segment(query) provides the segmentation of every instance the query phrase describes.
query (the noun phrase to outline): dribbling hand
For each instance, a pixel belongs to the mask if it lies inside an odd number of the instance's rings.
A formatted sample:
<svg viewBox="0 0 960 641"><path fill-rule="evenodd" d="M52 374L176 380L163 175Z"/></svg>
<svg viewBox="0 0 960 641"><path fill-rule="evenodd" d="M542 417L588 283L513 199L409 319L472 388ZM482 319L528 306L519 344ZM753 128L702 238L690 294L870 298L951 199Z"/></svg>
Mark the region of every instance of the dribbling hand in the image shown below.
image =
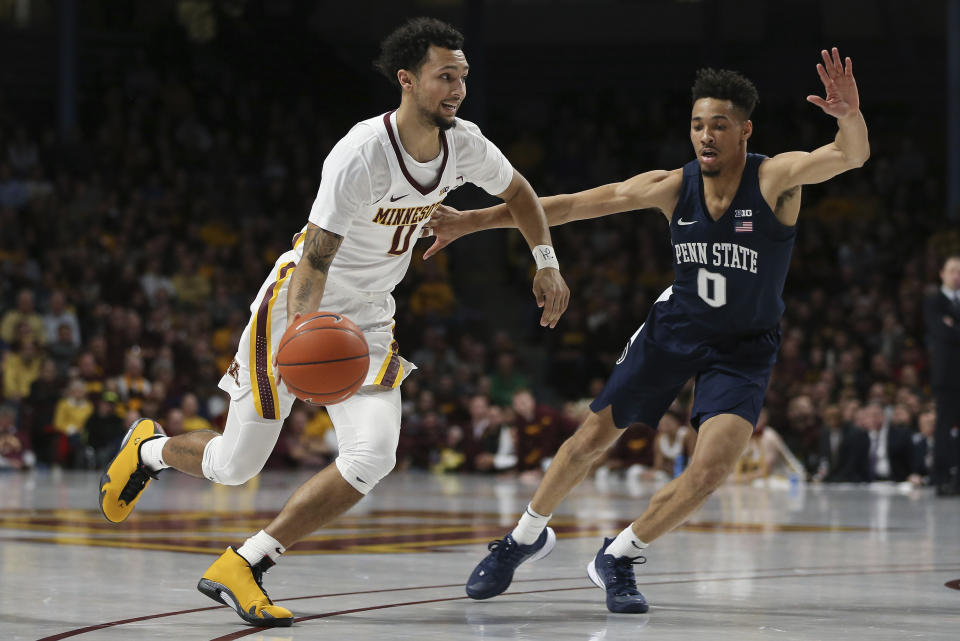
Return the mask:
<svg viewBox="0 0 960 641"><path fill-rule="evenodd" d="M831 52L822 49L823 64L817 64L817 72L824 85L826 94L825 99L815 95L808 95L806 100L821 108L826 113L838 119L859 112L859 99L857 86L852 71L852 61L850 57L845 58L845 66L841 61L838 50L835 46Z"/></svg>

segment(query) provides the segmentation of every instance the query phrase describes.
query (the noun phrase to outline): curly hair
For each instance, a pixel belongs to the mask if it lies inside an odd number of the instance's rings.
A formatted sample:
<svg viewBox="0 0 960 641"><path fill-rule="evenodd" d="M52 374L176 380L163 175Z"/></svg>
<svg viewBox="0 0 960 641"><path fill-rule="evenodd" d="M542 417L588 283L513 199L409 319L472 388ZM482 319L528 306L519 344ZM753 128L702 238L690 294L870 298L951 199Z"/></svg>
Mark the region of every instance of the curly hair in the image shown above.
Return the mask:
<svg viewBox="0 0 960 641"><path fill-rule="evenodd" d="M692 98L694 103L701 98L713 98L731 101L736 109L744 114L745 119L749 119L759 99L757 89L751 81L739 73L731 70L707 68L703 68L697 71L696 77L692 90Z"/></svg>
<svg viewBox="0 0 960 641"><path fill-rule="evenodd" d="M432 45L453 50L463 49L464 36L452 26L442 21L433 18L419 17L411 19L387 36L381 43L381 51L379 56L374 62L374 67L399 88L397 73L399 69L405 69L418 73L426 57L428 49Z"/></svg>

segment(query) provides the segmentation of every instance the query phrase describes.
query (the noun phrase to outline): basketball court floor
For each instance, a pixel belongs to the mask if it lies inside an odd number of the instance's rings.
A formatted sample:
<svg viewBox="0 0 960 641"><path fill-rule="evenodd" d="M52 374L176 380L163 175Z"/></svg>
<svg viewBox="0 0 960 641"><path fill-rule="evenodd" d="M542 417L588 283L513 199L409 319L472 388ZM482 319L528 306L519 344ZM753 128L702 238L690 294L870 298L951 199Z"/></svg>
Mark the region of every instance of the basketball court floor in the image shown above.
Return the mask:
<svg viewBox="0 0 960 641"><path fill-rule="evenodd" d="M584 483L553 518L559 545L547 559L521 566L509 592L479 603L465 597L463 583L490 540L506 533L534 490L534 483L485 477L444 477L411 473L393 474L346 516L288 552L264 580L270 595L298 616L293 628L265 629L245 625L232 611L204 597L194 588L203 571L228 544L237 544L265 523L307 473L268 473L240 488L226 488L168 472L151 485L130 520L119 527L105 522L97 507L97 473L0 473L0 640L170 639L207 641L376 640L509 640L582 641L710 639L851 640L960 639L960 501L895 487L724 487L689 523L653 545L637 579L652 608L646 615L613 615L604 608L603 593L586 579L584 567L597 551L601 536L615 533L645 506L656 486L618 481Z"/></svg>

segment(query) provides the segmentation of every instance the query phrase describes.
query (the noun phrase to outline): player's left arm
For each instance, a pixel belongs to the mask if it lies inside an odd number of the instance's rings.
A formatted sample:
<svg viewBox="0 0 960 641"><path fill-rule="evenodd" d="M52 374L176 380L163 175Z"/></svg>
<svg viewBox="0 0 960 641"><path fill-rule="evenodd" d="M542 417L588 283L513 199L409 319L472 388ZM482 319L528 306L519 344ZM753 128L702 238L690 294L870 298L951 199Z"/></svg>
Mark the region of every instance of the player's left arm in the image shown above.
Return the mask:
<svg viewBox="0 0 960 641"><path fill-rule="evenodd" d="M546 216L537 195L526 179L515 170L506 191L496 195L503 200L511 217L523 235L532 251L541 251L542 246L548 248L546 251L552 252L552 243ZM557 322L566 309L569 302L569 289L561 275L558 267L544 267L537 270L533 283L533 289L538 306L544 309L540 322L541 326L555 327ZM546 257L556 265L556 257L552 254Z"/></svg>
<svg viewBox="0 0 960 641"><path fill-rule="evenodd" d="M802 185L820 183L848 170L861 167L869 157L870 151L867 127L860 110L858 91L852 70L852 61L848 56L842 64L837 48L833 47L832 52L822 51L823 64L817 64L817 70L825 89L826 97L811 95L806 99L837 119L838 131L834 141L811 152L787 152L768 159L760 166L760 179L761 189L769 202L777 203L787 193Z"/></svg>

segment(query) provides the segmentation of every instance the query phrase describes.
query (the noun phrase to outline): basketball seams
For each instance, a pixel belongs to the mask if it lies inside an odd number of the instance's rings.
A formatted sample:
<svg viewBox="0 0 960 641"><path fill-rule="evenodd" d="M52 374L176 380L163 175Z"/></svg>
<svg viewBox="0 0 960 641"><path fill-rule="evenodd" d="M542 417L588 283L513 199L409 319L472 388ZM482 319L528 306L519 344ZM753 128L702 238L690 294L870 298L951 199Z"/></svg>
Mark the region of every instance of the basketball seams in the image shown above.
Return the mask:
<svg viewBox="0 0 960 641"><path fill-rule="evenodd" d="M278 366L289 367L304 366L311 365L326 364L347 361L360 359L369 357L369 352L365 352L354 356L317 361L303 362L278 362Z"/></svg>
<svg viewBox="0 0 960 641"><path fill-rule="evenodd" d="M318 327L310 327L303 329L297 329L296 333L295 333L283 340L278 348L278 352L283 349L284 346L296 337L309 332L321 330L334 330L347 332L365 339L363 335L362 331L356 331L348 327L342 327L325 325Z"/></svg>

